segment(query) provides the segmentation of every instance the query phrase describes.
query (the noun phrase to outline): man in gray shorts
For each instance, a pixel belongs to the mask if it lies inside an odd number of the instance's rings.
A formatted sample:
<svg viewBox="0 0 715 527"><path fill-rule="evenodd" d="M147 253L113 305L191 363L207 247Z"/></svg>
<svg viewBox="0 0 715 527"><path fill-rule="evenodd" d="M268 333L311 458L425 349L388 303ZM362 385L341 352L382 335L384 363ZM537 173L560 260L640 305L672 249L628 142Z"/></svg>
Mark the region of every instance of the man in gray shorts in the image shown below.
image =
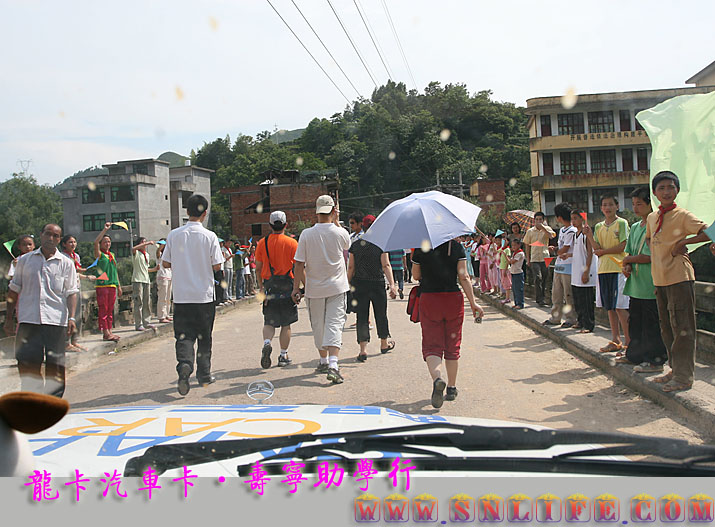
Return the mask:
<svg viewBox="0 0 715 527"><path fill-rule="evenodd" d="M295 257L295 277L292 297L296 303L300 302L302 295L299 288L302 281L305 285L305 295L315 344L320 356L320 362L316 372L327 374L327 379L336 384L342 383L344 379L339 371L338 357L342 342L342 332L347 316L346 312L347 304L346 294L350 288L347 277L343 252L351 247L348 232L339 225L339 212L332 198L328 195L322 195L316 201L317 224L301 233Z"/></svg>

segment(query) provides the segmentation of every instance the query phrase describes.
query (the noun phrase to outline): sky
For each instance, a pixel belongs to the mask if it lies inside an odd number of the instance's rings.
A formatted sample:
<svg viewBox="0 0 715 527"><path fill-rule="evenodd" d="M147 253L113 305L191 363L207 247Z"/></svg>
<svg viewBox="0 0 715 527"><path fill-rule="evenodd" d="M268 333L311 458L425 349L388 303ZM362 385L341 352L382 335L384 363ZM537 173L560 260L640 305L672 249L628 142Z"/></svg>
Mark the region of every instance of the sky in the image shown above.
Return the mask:
<svg viewBox="0 0 715 527"><path fill-rule="evenodd" d="M42 183L54 184L84 168L129 159L156 157L168 149L185 155L220 136L254 135L264 130L304 128L313 117L328 117L345 109L346 101L286 27L269 3L282 15L350 101L358 96L297 11L298 6L362 96L369 98L375 87L330 7L336 10L378 85L386 83L388 75L358 13L358 5L372 28L392 78L422 92L429 82L464 83L470 92L492 89L494 99L525 106L527 98L562 94L571 87L577 94L682 87L691 76L715 60L715 1L571 1L385 0L412 75L404 63L381 0L267 0L78 1L0 0L0 181L21 170L20 160L31 160L28 171Z"/></svg>

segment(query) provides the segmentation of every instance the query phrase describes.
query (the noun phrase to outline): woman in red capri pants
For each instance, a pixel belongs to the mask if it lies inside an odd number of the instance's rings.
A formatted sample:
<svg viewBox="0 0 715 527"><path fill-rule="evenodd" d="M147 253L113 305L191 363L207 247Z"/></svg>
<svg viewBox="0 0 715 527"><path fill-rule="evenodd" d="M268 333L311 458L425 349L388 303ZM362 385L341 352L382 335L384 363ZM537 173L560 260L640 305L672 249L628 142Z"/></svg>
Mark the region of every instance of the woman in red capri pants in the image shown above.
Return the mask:
<svg viewBox="0 0 715 527"><path fill-rule="evenodd" d="M483 317L485 311L475 302L471 281L467 272L466 257L463 247L454 239L426 252L416 248L412 256L413 266L412 273L414 278L420 281L421 291L419 306L420 321L422 332L422 354L433 380L432 405L436 408L440 408L445 400L453 400L457 397L456 381L464 315L464 299L457 283L459 281L469 301L474 318ZM447 383L442 379L440 369L444 358L447 375ZM445 386L448 391L444 396Z"/></svg>

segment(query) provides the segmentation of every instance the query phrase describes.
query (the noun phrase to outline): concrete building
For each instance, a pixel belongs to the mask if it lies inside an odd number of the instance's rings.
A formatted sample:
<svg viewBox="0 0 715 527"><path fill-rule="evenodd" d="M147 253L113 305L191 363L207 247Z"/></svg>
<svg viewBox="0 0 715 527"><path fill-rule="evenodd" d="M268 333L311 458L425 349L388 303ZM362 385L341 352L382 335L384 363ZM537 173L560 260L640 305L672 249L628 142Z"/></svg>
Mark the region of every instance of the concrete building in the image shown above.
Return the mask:
<svg viewBox="0 0 715 527"><path fill-rule="evenodd" d="M505 206L505 184L503 180L490 180L485 178L481 178L474 181L470 186L470 196L476 197L479 206L486 212L493 208L499 213L503 213Z"/></svg>
<svg viewBox="0 0 715 527"><path fill-rule="evenodd" d="M63 201L64 219L64 231L76 236L79 242L92 242L107 222L125 221L130 226L133 237L143 236L149 239L156 240L167 235L169 231L187 219L183 204L190 194L196 192L204 194L210 202L210 170L189 166L170 169L168 162L154 159L120 161L102 166L107 170L106 174L72 177L59 188ZM111 233L113 240L113 252L120 257L129 255L131 245L130 232L113 225Z"/></svg>
<svg viewBox="0 0 715 527"><path fill-rule="evenodd" d="M675 96L715 92L715 62L686 82L697 82L697 87L580 95L572 108L564 109L561 96L527 99L527 107L531 162L532 192L536 210L542 210L547 216L552 215L555 204L564 201L599 217L601 196L612 193L618 196L621 208L633 209L628 195L635 188L649 183L651 150L650 139L634 117L638 112L656 105Z"/></svg>
<svg viewBox="0 0 715 527"><path fill-rule="evenodd" d="M269 171L262 174L263 184L225 189L221 189L221 193L229 195L230 202L232 234L244 242L251 237L255 240L270 233L268 219L272 211L281 210L286 213L288 224L302 221L312 224L316 222L315 201L320 195L329 194L338 202L339 178L336 170L310 171L300 172L296 170Z"/></svg>

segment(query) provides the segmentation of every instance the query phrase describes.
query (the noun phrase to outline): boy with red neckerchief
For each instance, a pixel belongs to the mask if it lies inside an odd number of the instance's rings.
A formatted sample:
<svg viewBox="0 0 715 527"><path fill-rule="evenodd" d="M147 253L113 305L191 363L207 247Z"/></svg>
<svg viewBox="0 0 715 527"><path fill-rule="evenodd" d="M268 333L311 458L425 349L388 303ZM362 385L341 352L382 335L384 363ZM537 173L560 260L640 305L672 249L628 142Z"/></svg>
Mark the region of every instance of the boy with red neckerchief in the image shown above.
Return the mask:
<svg viewBox="0 0 715 527"><path fill-rule="evenodd" d="M509 271L511 278L512 289L514 298L514 309L524 309L524 280L523 265L525 257L522 247L523 242L519 238L515 237L511 241L511 256L507 256L508 263L510 264Z"/></svg>
<svg viewBox="0 0 715 527"><path fill-rule="evenodd" d="M668 353L668 361L671 371L653 380L664 385L663 391L672 392L690 389L694 380L696 335L694 283L695 277L693 267L687 252L687 245L710 241L704 230L708 226L690 212L676 205L675 200L680 189L678 176L669 171L660 171L652 180L652 189L660 204L657 211L651 212L647 218L646 236L651 252L651 269L658 308L661 334Z"/></svg>

